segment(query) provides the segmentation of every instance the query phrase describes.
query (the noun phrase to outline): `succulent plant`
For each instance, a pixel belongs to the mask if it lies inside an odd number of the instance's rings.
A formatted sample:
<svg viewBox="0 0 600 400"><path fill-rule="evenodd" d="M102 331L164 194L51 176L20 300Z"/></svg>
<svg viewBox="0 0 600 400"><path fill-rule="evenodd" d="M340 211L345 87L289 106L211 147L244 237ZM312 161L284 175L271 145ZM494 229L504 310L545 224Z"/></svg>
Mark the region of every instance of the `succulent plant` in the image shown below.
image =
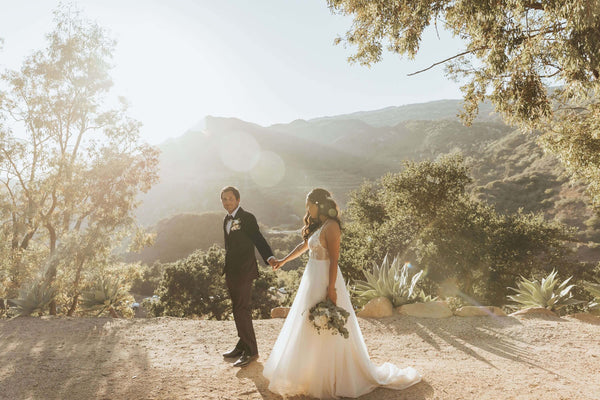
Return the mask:
<svg viewBox="0 0 600 400"><path fill-rule="evenodd" d="M15 305L14 312L15 316L28 316L37 313L42 313L54 298L56 294L56 290L42 278L40 278L20 289L18 298L10 301Z"/></svg>
<svg viewBox="0 0 600 400"><path fill-rule="evenodd" d="M81 305L84 310L91 311L97 311L99 316L105 311L109 311L110 315L114 317L118 316L115 310L120 303L127 300L129 296L127 292L123 287L120 280L115 277L107 277L97 280L95 284L88 289L82 292L82 296Z"/></svg>
<svg viewBox="0 0 600 400"><path fill-rule="evenodd" d="M400 259L396 256L390 264L387 253L383 261L380 266L373 262L373 273L366 270L364 272L366 281L361 280L355 281L351 290L360 302L365 302L377 297L387 297L395 307L412 302L424 296L422 291L416 291L416 285L423 273L423 270L409 277L410 273L412 267L410 263L401 263Z"/></svg>
<svg viewBox="0 0 600 400"><path fill-rule="evenodd" d="M588 304L589 310L600 314L600 284L588 282L584 282L583 286L593 297L594 295L594 300Z"/></svg>
<svg viewBox="0 0 600 400"><path fill-rule="evenodd" d="M518 288L508 288L514 290L517 294L506 296L511 300L519 304L524 308L533 307L540 307L555 311L565 306L570 305L583 303L583 301L574 299L570 291L576 285L571 285L567 286L572 276L560 283L556 276L558 272L554 270L546 277L541 279L541 283L536 280L531 281L521 276L521 281L517 283Z"/></svg>

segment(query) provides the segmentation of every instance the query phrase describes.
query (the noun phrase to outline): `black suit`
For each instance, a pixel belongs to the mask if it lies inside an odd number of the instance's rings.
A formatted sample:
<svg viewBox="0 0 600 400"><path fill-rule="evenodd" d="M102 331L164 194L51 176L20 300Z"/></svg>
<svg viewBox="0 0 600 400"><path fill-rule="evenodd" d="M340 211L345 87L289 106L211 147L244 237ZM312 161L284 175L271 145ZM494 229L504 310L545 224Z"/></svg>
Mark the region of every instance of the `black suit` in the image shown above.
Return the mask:
<svg viewBox="0 0 600 400"><path fill-rule="evenodd" d="M226 276L226 282L232 301L234 318L239 338L236 348L246 351L250 355L258 354L256 339L252 323L251 291L254 279L258 278L258 268L254 248L256 247L266 264L269 257L273 256L272 250L260 232L256 219L253 214L245 211L240 207L236 213L232 222L230 233L228 234L226 229L228 220L226 216L223 224L226 254L225 265L223 272Z"/></svg>

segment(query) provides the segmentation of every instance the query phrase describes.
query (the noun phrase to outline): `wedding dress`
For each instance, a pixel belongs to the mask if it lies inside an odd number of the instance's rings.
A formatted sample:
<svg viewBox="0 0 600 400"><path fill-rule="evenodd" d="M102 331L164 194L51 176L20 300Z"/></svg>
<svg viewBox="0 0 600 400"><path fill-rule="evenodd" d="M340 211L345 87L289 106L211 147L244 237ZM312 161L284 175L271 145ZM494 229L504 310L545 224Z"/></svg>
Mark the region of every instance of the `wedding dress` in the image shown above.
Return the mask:
<svg viewBox="0 0 600 400"><path fill-rule="evenodd" d="M388 362L376 367L371 361L339 267L335 284L337 295L337 306L342 307L350 313L346 326L349 332L349 339L322 330L320 335L308 320L309 309L325 298L329 281L329 259L327 249L322 246L320 240L321 227L308 239L309 259L291 308L269 357L264 366L263 374L269 381L269 390L284 396L308 395L319 398L358 397L371 391L380 386L392 389L404 389L420 381L421 377L415 369L410 367L402 369Z"/></svg>

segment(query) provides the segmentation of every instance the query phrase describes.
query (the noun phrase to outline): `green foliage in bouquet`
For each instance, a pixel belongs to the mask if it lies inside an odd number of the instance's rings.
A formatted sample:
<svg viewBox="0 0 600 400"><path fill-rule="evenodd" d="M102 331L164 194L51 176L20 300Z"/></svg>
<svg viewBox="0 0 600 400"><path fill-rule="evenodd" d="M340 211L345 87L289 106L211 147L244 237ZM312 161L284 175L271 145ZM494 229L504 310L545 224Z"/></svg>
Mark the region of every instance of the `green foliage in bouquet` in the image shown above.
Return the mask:
<svg viewBox="0 0 600 400"><path fill-rule="evenodd" d="M56 296L56 289L42 279L39 279L19 290L19 297L11 302L15 304L14 311L15 316L29 316L36 313L41 314L44 310Z"/></svg>
<svg viewBox="0 0 600 400"><path fill-rule="evenodd" d="M583 285L586 290L593 296L594 296L594 300L588 304L589 310L596 313L600 313L600 284L588 282L584 282Z"/></svg>
<svg viewBox="0 0 600 400"><path fill-rule="evenodd" d="M425 296L421 291L416 291L416 286L423 273L423 270L415 274L409 279L411 265L408 263L401 264L399 257L395 257L390 265L387 253L383 261L380 266L373 262L373 271L372 273L365 269L364 273L366 281L361 280L355 281L352 291L357 297L358 302L366 302L374 298L381 297L387 297L392 303L394 307L413 302Z"/></svg>
<svg viewBox="0 0 600 400"><path fill-rule="evenodd" d="M318 303L309 310L309 320L313 325L319 334L324 330L330 331L334 334L338 334L347 339L349 336L349 332L345 326L350 313L343 308L336 306L329 298Z"/></svg>
<svg viewBox="0 0 600 400"><path fill-rule="evenodd" d="M556 277L557 271L553 270L547 277L541 279L541 283L536 280L531 281L521 276L521 281L517 283L518 288L509 288L517 293L506 297L522 306L522 308L536 307L540 307L555 311L561 308L569 305L580 304L582 301L574 299L570 291L575 285L566 286L572 277L568 278L559 284L559 280Z"/></svg>
<svg viewBox="0 0 600 400"><path fill-rule="evenodd" d="M98 316L107 310L112 317L118 317L116 310L121 306L128 303L131 299L131 295L127 291L121 280L116 276L99 278L88 290L83 291L81 303L82 308L87 311L96 312Z"/></svg>

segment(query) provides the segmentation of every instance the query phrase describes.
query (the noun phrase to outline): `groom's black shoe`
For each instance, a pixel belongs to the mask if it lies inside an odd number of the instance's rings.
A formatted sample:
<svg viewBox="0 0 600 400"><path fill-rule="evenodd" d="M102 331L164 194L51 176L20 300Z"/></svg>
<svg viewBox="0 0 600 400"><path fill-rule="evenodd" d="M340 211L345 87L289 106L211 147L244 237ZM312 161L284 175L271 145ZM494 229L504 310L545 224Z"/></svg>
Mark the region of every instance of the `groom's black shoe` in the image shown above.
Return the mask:
<svg viewBox="0 0 600 400"><path fill-rule="evenodd" d="M232 351L225 353L222 354L224 358L236 358L242 356L244 353L244 351L238 348L234 348Z"/></svg>
<svg viewBox="0 0 600 400"><path fill-rule="evenodd" d="M258 354L254 355L251 356L244 352L244 353L233 365L233 366L238 367L244 367L251 363L252 361L257 360L259 356Z"/></svg>

